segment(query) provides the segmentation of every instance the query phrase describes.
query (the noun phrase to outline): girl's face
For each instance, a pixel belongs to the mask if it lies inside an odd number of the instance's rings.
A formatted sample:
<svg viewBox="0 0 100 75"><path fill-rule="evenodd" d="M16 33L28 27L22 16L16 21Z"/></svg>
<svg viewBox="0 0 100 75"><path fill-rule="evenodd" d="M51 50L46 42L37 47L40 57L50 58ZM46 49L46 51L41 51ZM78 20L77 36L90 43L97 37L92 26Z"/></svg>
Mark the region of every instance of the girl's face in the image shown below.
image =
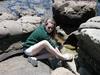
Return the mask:
<svg viewBox="0 0 100 75"><path fill-rule="evenodd" d="M46 30L49 34L50 33L54 30L54 25L50 19L47 20Z"/></svg>

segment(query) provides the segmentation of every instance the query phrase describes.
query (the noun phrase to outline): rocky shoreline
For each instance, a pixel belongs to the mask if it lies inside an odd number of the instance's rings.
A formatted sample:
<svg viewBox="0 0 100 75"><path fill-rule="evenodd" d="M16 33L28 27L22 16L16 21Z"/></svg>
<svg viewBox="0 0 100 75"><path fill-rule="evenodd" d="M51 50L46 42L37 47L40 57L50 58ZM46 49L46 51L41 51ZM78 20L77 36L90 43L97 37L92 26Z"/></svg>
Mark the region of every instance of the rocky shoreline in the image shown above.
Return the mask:
<svg viewBox="0 0 100 75"><path fill-rule="evenodd" d="M71 62L67 62L57 68L57 65L55 70L50 67L51 66L53 66L52 63L49 66L44 63L40 61L37 62L39 62L39 66L37 67L33 67L29 62L28 64L27 58L23 57L23 53L20 49L22 48L23 41L27 38L30 33L39 26L40 23L44 22L47 17L54 17L55 21L57 22L57 26L59 26L57 29L57 33L58 33L56 37L59 43L60 42L61 44L65 43L64 44L61 49L62 53L73 53L73 55L78 55L79 62L83 64L89 64L89 68L90 67L92 66L91 70L92 70L94 74L95 72L98 74L100 73L98 71L100 67L97 67L98 65L99 59L99 44L100 46L99 40L100 42L99 36L100 38L99 31L100 27L99 27L100 17L95 17L96 15L96 3L94 0L92 1L83 1L77 0L79 1L54 0L54 2L53 4L48 0L47 4L43 3L42 6L41 5L37 6L34 6L34 1L32 0L16 0L6 1L2 2L4 1L0 1L0 61L1 61L0 64L0 75L12 75L10 74L17 75L78 75L78 73L79 71L80 75L84 75L81 73L85 72L84 73L85 75L89 75L90 74L85 74L86 73L85 70L82 65L75 65L75 61L74 60ZM52 9L52 4L53 6L53 11L51 11ZM38 10L36 10L39 6L40 8ZM84 56L84 51L87 54L85 55ZM83 60L90 60L89 62ZM92 75L90 71L88 71L88 73L90 73ZM46 6L49 4L49 7ZM88 69L87 67L84 68ZM62 36L60 35L61 33L62 35ZM91 60L90 59L87 58L91 58ZM2 60L6 60L4 61L2 61ZM93 54L95 53L96 55Z"/></svg>

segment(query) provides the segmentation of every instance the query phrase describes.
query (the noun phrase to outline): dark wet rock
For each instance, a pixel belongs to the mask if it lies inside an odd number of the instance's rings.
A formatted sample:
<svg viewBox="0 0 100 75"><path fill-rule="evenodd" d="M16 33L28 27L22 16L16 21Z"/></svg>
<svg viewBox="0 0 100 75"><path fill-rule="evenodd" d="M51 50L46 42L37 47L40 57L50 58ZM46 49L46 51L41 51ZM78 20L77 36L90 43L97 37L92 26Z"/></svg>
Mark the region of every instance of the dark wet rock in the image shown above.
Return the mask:
<svg viewBox="0 0 100 75"><path fill-rule="evenodd" d="M21 48L22 46L22 41L21 43L22 39L24 41L27 37L29 34L25 34L25 35L14 36L10 37L12 36L8 36L6 37L1 39L0 44L1 44L0 47L0 54L5 53L7 53L13 50L15 50L15 51Z"/></svg>
<svg viewBox="0 0 100 75"><path fill-rule="evenodd" d="M91 74L92 72L92 75L96 74L99 75L100 74L99 70L100 72L100 63L99 65L100 61L100 58L99 60L100 56L100 33L99 35L100 31L100 27L98 26L100 26L99 19L97 18L100 18L100 17L95 17L94 17L90 19L86 22L81 24L79 28L80 35L79 33L78 37L79 36L78 38L79 42L78 41L79 49L79 57L81 65L79 66L83 67L84 66Z"/></svg>
<svg viewBox="0 0 100 75"><path fill-rule="evenodd" d="M68 37L68 39L67 37L64 43L65 44L69 44L75 47L76 49L77 47L77 43L78 41L76 36L73 32L73 34L70 34Z"/></svg>
<svg viewBox="0 0 100 75"><path fill-rule="evenodd" d="M15 56L23 55L23 50L19 49L20 50L13 50L15 49L11 50L7 52L0 54L0 62L1 62Z"/></svg>
<svg viewBox="0 0 100 75"><path fill-rule="evenodd" d="M95 16L96 14L96 2L94 1L89 2L87 1L66 1L62 0L58 1L55 0L54 4L54 8L53 13L54 11L54 17L56 21L61 27L62 28L64 29L66 33L71 33L73 31L77 30L77 29L81 23L85 22L86 21L90 18Z"/></svg>

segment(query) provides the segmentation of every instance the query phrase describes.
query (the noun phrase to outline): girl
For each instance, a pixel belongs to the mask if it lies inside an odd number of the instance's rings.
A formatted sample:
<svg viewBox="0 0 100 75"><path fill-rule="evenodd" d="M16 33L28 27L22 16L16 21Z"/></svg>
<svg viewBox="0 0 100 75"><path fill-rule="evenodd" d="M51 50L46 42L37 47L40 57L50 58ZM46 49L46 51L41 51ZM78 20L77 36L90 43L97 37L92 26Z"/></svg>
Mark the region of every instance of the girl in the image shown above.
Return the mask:
<svg viewBox="0 0 100 75"><path fill-rule="evenodd" d="M25 43L24 46L26 49L24 52L26 55L31 56L35 56L44 51L45 51L49 52L40 56L38 56L37 55L37 59L39 57L40 59L43 58L55 57L62 60L71 60L72 58L73 57L66 54L61 54L61 52L59 51L55 42L53 39L54 39L56 31L56 25L54 20L52 19L47 19L45 23L45 25L41 25L34 31L32 33L28 38Z"/></svg>

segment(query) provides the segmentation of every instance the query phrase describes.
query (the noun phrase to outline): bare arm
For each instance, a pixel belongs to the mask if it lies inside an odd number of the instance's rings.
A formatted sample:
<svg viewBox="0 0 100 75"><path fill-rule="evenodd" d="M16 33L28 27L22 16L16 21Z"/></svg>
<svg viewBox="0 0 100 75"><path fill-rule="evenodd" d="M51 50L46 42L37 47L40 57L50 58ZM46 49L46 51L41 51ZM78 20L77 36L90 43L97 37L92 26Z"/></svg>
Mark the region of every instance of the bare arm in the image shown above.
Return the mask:
<svg viewBox="0 0 100 75"><path fill-rule="evenodd" d="M55 50L56 48L57 52L61 53L59 49L56 47Z"/></svg>

